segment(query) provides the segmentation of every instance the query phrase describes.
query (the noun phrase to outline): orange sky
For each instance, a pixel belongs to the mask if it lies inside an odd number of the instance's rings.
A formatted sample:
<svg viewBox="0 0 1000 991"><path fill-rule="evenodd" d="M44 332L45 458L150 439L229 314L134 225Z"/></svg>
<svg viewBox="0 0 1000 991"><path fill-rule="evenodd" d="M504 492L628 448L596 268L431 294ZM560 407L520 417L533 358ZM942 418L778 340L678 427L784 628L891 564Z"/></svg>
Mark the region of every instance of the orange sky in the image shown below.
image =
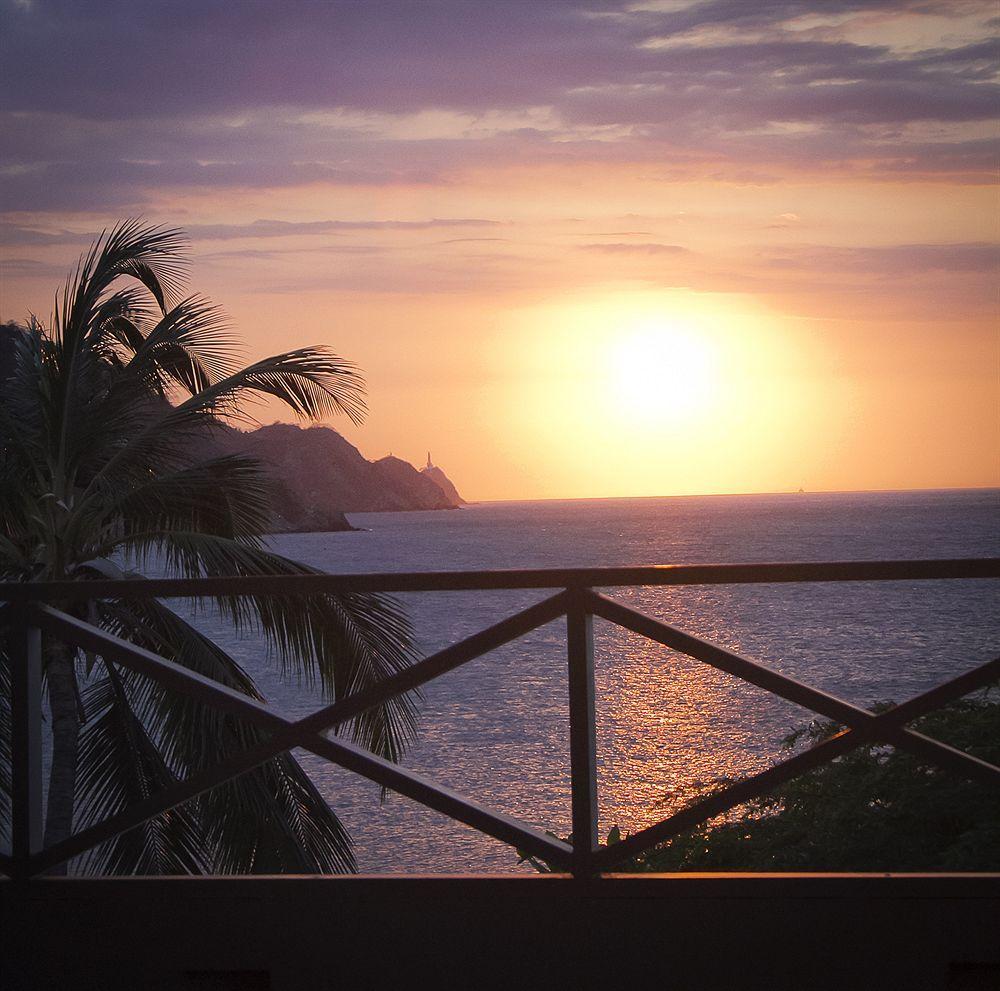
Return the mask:
<svg viewBox="0 0 1000 991"><path fill-rule="evenodd" d="M996 93L988 60L990 3L818 5L812 21L796 6L753 20L739 4L678 2L603 6L596 34L593 9L567 23L567 4L527 28L565 53L575 38L595 68L545 63L515 79L474 59L472 35L452 27L451 50L470 53L449 79L432 78L433 55L416 53L411 86L373 56L369 91L331 79L326 91L299 90L265 71L291 56L259 25L259 80L205 108L193 93L176 92L157 110L113 106L96 114L56 79L41 97L26 84L6 102L12 149L3 168L1 318L48 317L53 291L93 232L133 212L192 232L192 286L226 308L252 356L309 343L327 343L365 368L372 412L363 427L333 423L371 459L391 453L422 464L428 448L469 500L766 491L1000 485L1000 347L996 293L996 126L980 97ZM403 8L387 47L404 46L413 13ZM11 19L39 16L40 4L19 4ZM57 37L67 22L51 16L44 28Z"/></svg>

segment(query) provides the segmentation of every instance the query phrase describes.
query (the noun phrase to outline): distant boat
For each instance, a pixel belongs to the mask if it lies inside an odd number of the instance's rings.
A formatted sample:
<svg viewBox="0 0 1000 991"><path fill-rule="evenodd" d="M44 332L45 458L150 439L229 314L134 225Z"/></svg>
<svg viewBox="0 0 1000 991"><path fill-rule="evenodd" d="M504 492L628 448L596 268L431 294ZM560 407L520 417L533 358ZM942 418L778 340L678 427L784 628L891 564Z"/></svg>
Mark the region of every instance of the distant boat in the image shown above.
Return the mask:
<svg viewBox="0 0 1000 991"><path fill-rule="evenodd" d="M801 486L798 490L798 494L804 494L805 491Z"/></svg>

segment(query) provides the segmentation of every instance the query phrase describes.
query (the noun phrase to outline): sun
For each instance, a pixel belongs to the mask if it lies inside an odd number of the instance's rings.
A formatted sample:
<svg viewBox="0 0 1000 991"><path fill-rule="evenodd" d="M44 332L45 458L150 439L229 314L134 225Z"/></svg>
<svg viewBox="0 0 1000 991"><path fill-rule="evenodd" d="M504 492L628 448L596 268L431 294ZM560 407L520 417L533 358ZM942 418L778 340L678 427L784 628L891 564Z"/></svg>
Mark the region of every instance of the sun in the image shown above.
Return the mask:
<svg viewBox="0 0 1000 991"><path fill-rule="evenodd" d="M716 294L686 290L641 290L628 286L599 288L525 307L513 313L508 333L496 337L484 366L493 374L490 396L503 403L503 416L491 416L484 397L483 418L510 457L543 466L569 488L623 495L733 491L738 477L759 490L802 485L802 462L820 444L834 457L846 429L826 416L818 422L816 410L828 399L847 411L856 408L850 383L831 382L830 353L803 341L802 324L742 294Z"/></svg>
<svg viewBox="0 0 1000 991"><path fill-rule="evenodd" d="M620 414L646 422L689 421L712 406L719 390L718 361L713 342L695 327L681 320L664 317L651 317L624 328L609 341L608 372L611 401Z"/></svg>

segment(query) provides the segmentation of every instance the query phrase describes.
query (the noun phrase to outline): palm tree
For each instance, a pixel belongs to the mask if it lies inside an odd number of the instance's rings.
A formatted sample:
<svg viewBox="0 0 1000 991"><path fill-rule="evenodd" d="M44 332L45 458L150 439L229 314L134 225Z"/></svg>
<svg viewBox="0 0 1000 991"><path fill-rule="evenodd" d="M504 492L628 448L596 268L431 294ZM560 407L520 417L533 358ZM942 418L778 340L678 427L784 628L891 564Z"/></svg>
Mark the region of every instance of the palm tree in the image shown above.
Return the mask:
<svg viewBox="0 0 1000 991"><path fill-rule="evenodd" d="M262 467L248 455L207 453L221 420L250 422L248 401L276 399L305 419L344 414L357 423L365 413L362 380L354 366L321 347L300 348L241 367L219 311L200 296L180 297L185 269L183 233L130 220L101 235L67 282L47 329L34 320L9 342L6 368L0 368L0 581L137 577L150 564L168 576L308 574L313 570L270 551L264 539L270 519L269 486ZM45 640L43 660L51 728L51 761L44 838L47 847L178 780L259 742L262 734L246 721L211 709L102 658L87 657L56 641ZM299 764L288 753L91 851L79 869L117 873L342 872L355 869L349 836ZM216 598L213 603L238 629L259 631L280 666L334 698L362 689L413 662L409 623L394 599L370 594L258 595ZM223 650L159 599L131 598L95 602L86 611L88 621L253 697L261 698L250 676ZM360 716L349 728L356 742L395 760L414 730L414 700L402 698ZM3 827L9 830L9 687L0 683L0 795ZM9 665L0 642L0 679L9 685Z"/></svg>

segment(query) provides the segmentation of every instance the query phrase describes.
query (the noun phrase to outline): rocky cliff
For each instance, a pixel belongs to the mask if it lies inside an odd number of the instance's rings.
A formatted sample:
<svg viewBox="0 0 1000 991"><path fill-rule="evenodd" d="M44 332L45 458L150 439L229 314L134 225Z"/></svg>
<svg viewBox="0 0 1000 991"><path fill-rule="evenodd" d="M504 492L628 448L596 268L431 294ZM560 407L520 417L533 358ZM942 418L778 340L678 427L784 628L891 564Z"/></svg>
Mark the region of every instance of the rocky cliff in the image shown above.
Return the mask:
<svg viewBox="0 0 1000 991"><path fill-rule="evenodd" d="M456 508L464 502L446 475L436 467L420 471L401 459L390 456L371 462L337 432L324 426L301 428L295 425L278 423L245 433L220 424L197 453L209 458L213 454L247 452L260 459L269 470L274 484L275 517L273 523L275 532L353 530L343 513L394 510L431 510ZM26 330L13 322L0 323L0 386L10 372L16 338Z"/></svg>
<svg viewBox="0 0 1000 991"><path fill-rule="evenodd" d="M278 423L245 434L228 429L218 442L227 450L247 452L260 459L269 469L276 484L276 528L283 531L351 529L342 513L356 512L452 509L464 502L446 475L437 468L436 474L419 471L407 462L391 456L372 462L364 458L358 450L335 431L326 427L301 428L294 425Z"/></svg>
<svg viewBox="0 0 1000 991"><path fill-rule="evenodd" d="M456 488L444 471L437 466L429 463L419 471L420 473L435 483L441 490L447 499L457 506L464 505L465 501L459 494Z"/></svg>

